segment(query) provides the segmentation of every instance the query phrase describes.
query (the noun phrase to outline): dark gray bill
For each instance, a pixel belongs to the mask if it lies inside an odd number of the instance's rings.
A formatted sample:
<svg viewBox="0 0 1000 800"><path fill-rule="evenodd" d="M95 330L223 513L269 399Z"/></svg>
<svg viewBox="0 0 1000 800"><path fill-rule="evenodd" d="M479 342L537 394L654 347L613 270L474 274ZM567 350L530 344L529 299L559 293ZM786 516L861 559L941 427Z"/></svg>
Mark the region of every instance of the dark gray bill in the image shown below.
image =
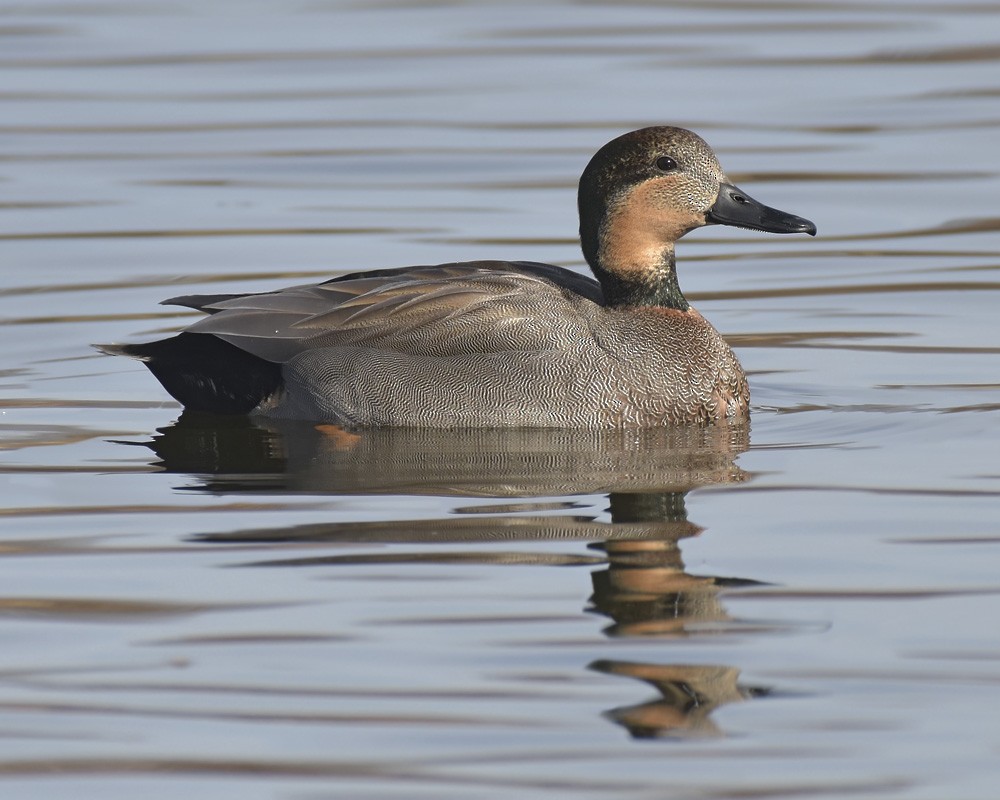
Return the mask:
<svg viewBox="0 0 1000 800"><path fill-rule="evenodd" d="M706 222L776 233L807 233L814 236L817 232L815 224L808 220L761 204L732 184L725 183L720 186L719 194L715 203L706 213Z"/></svg>

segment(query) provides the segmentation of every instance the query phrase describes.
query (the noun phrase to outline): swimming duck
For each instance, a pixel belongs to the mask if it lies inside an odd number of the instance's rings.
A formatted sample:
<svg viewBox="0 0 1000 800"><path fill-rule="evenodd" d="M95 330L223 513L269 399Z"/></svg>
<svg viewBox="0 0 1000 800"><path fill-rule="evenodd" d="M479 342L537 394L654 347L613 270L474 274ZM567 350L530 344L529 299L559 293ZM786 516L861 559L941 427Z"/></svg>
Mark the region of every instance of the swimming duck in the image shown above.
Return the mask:
<svg viewBox="0 0 1000 800"><path fill-rule="evenodd" d="M478 427L645 427L676 423L747 419L748 383L737 358L716 329L687 302L679 286L675 266L675 242L691 230L712 223L778 233L816 233L813 222L760 204L728 181L712 149L692 131L667 126L639 129L614 139L599 150L582 173L578 196L582 251L597 280L557 266L532 262L476 261L351 273L325 282L262 293L186 296L163 301L208 314L172 338L147 343L103 346L105 352L140 358L173 397L191 410L325 421L343 426Z"/></svg>

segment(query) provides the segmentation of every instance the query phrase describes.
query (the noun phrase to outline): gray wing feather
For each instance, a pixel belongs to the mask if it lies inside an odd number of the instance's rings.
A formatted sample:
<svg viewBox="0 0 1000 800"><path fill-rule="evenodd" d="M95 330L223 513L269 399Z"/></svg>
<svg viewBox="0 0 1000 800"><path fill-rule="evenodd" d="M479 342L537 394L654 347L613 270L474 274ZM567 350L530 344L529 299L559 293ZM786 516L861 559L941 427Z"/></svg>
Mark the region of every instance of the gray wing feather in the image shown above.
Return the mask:
<svg viewBox="0 0 1000 800"><path fill-rule="evenodd" d="M419 268L402 273L374 277L362 277L245 296L218 296L203 304L195 298L177 298L211 314L188 328L190 332L212 334L266 360L283 363L310 349L333 347L374 348L418 356L438 356L560 349L579 337L582 318L595 303L538 275L519 271L510 263L505 269L450 266Z"/></svg>

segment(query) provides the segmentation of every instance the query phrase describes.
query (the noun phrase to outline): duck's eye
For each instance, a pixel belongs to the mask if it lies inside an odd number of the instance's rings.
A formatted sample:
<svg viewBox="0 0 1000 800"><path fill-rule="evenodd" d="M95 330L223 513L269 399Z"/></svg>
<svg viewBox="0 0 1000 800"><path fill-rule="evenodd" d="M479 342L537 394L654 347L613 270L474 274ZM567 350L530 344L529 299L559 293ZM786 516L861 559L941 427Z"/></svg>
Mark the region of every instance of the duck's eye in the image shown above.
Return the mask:
<svg viewBox="0 0 1000 800"><path fill-rule="evenodd" d="M668 156L661 156L656 159L655 164L657 169L663 172L668 172L676 169L678 165L674 159Z"/></svg>

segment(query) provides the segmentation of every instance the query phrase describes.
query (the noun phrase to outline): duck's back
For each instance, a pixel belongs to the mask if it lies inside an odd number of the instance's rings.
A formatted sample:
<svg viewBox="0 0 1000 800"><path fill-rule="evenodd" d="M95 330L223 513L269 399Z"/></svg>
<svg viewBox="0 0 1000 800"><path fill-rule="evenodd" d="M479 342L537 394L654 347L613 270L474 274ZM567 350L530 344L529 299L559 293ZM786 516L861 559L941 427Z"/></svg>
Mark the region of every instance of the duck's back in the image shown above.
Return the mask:
<svg viewBox="0 0 1000 800"><path fill-rule="evenodd" d="M257 400L251 409L267 415L328 420L342 424L438 427L556 426L623 426L744 416L747 399L745 378L731 351L718 334L697 312L650 308L607 309L598 282L555 266L518 262L473 262L349 275L321 284L256 295L184 297L171 301L209 313L184 333L187 354L203 348L190 346L211 336L231 347L238 362L229 385L217 366L201 371L213 374L207 390ZM251 377L253 392L233 387ZM184 384L203 387L204 381L185 380ZM179 397L190 408L199 402ZM263 377L253 374L257 361Z"/></svg>

